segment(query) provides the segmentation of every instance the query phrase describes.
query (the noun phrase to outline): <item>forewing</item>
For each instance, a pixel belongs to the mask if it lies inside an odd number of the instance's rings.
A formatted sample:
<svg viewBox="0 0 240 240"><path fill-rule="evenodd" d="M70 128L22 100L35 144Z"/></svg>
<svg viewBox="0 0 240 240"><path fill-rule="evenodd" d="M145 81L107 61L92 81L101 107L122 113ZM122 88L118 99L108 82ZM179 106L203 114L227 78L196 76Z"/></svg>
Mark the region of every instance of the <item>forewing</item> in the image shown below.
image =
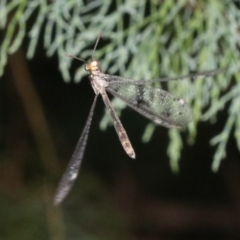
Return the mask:
<svg viewBox="0 0 240 240"><path fill-rule="evenodd" d="M182 128L192 120L192 113L189 105L182 99L168 92L158 88L154 88L146 85L135 85L130 83L128 84L124 83L123 85L119 80L121 78L118 78L118 83L114 84L109 84L106 90L113 95L123 100L132 108L138 112L151 120L155 123L170 128Z"/></svg>
<svg viewBox="0 0 240 240"><path fill-rule="evenodd" d="M55 194L54 201L54 205L57 205L61 203L68 194L72 187L78 175L80 166L84 155L85 150L88 137L88 135L91 123L97 99L97 94L95 97L90 111L84 128L81 135L73 154L63 175L58 185L58 187Z"/></svg>

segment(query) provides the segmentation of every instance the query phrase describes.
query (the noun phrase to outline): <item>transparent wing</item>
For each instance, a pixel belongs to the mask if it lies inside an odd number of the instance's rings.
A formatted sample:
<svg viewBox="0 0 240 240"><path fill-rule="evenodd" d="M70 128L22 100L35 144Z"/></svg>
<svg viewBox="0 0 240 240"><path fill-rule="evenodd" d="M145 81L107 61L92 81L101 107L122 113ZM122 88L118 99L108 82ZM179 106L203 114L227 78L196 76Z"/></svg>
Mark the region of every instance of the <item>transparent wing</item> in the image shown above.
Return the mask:
<svg viewBox="0 0 240 240"><path fill-rule="evenodd" d="M115 84L111 84L105 89L110 93L126 102L128 106L129 106L155 123L170 128L182 128L192 120L192 113L189 105L182 99L168 92L158 88L154 88L146 85L133 85L132 83L126 84L122 84L124 80L120 82Z"/></svg>
<svg viewBox="0 0 240 240"><path fill-rule="evenodd" d="M136 111L158 124L171 128L171 127L180 128L191 122L192 118L192 113L189 105L182 99L168 92L161 89L151 87L148 85L157 82L165 82L173 80L193 79L207 77L216 75L219 73L224 71L226 69L217 69L215 70L207 71L200 73L195 73L187 75L169 78L161 78L153 80L141 80L139 81L111 75L101 73L101 77L105 79L108 83L107 91L113 95L123 100L132 108Z"/></svg>
<svg viewBox="0 0 240 240"><path fill-rule="evenodd" d="M61 203L68 194L72 187L77 177L82 160L85 150L89 131L95 106L96 105L97 95L96 95L93 102L91 109L84 128L81 135L73 154L63 175L59 183L54 199L54 205L57 205Z"/></svg>
<svg viewBox="0 0 240 240"><path fill-rule="evenodd" d="M193 80L199 78L210 77L218 74L226 70L224 69L214 69L216 70L212 70L199 73L194 73L186 75L174 77L165 77L152 80L139 80L127 79L122 77L105 74L101 73L106 81L108 81L110 85L121 84L126 84L143 85L150 84L158 82L166 82L176 80L182 80L191 79Z"/></svg>

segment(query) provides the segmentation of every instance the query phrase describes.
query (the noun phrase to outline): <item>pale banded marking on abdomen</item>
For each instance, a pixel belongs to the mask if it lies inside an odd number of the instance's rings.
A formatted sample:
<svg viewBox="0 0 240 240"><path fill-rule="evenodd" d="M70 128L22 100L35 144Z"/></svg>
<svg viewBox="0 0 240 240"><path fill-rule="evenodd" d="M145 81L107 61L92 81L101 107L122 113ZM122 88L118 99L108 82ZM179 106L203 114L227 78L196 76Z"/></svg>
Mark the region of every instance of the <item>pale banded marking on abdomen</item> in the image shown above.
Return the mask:
<svg viewBox="0 0 240 240"><path fill-rule="evenodd" d="M114 126L117 133L119 137L121 143L123 147L126 152L131 158L135 158L135 153L130 141L124 128L121 123L121 122L116 119L114 121L113 119ZM108 109L110 113L111 110L112 109Z"/></svg>
<svg viewBox="0 0 240 240"><path fill-rule="evenodd" d="M130 141L124 128L120 120L117 116L113 108L105 91L101 91L101 94L104 102L113 120L113 123L116 131L118 135L120 141L125 151L131 158L135 158L135 153Z"/></svg>

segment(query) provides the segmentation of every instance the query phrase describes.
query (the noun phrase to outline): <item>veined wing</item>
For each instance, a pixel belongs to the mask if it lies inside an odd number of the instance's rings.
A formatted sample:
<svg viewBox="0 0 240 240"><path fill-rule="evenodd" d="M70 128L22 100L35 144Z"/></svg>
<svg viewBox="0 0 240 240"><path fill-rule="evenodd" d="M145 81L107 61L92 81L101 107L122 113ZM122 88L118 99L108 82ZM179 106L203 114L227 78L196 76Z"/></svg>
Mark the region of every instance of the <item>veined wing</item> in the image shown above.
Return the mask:
<svg viewBox="0 0 240 240"><path fill-rule="evenodd" d="M190 79L192 80L200 78L204 78L214 76L226 70L224 69L214 69L216 70L212 70L198 73L193 73L186 75L179 76L173 77L164 77L156 79L150 80L138 80L128 79L118 76L110 75L102 73L101 73L106 80L107 81L111 84L117 84L119 83L124 84L128 84L143 85L150 84L158 82L165 82L177 80L185 80Z"/></svg>
<svg viewBox="0 0 240 240"><path fill-rule="evenodd" d="M126 83L124 78L112 76L106 74L104 77L109 83L109 86L105 89L110 93L126 102L128 106L129 106L155 123L170 128L182 128L192 120L192 113L189 105L182 99L170 93L159 88L154 88L146 85L140 85L132 84L132 82ZM113 82L116 78L117 82Z"/></svg>
<svg viewBox="0 0 240 240"><path fill-rule="evenodd" d="M98 95L95 95L95 97L90 111L84 128L78 142L70 161L69 162L67 167L58 185L58 187L55 194L54 201L54 205L57 205L61 203L68 194L72 187L78 175L80 166L83 158L86 146L89 131L96 103Z"/></svg>

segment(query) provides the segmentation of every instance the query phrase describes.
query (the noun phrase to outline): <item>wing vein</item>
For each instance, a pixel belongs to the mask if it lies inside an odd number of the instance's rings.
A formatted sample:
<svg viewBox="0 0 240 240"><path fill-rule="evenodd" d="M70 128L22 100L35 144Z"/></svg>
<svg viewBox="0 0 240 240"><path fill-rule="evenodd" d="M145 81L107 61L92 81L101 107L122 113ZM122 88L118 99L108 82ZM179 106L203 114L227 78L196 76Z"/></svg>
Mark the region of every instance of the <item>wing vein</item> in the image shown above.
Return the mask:
<svg viewBox="0 0 240 240"><path fill-rule="evenodd" d="M71 189L77 177L82 160L85 150L88 137L89 133L90 126L91 124L94 111L95 108L98 95L95 95L94 101L93 102L84 128L78 142L73 154L62 177L57 188L54 199L54 205L57 205L61 203L67 195Z"/></svg>

